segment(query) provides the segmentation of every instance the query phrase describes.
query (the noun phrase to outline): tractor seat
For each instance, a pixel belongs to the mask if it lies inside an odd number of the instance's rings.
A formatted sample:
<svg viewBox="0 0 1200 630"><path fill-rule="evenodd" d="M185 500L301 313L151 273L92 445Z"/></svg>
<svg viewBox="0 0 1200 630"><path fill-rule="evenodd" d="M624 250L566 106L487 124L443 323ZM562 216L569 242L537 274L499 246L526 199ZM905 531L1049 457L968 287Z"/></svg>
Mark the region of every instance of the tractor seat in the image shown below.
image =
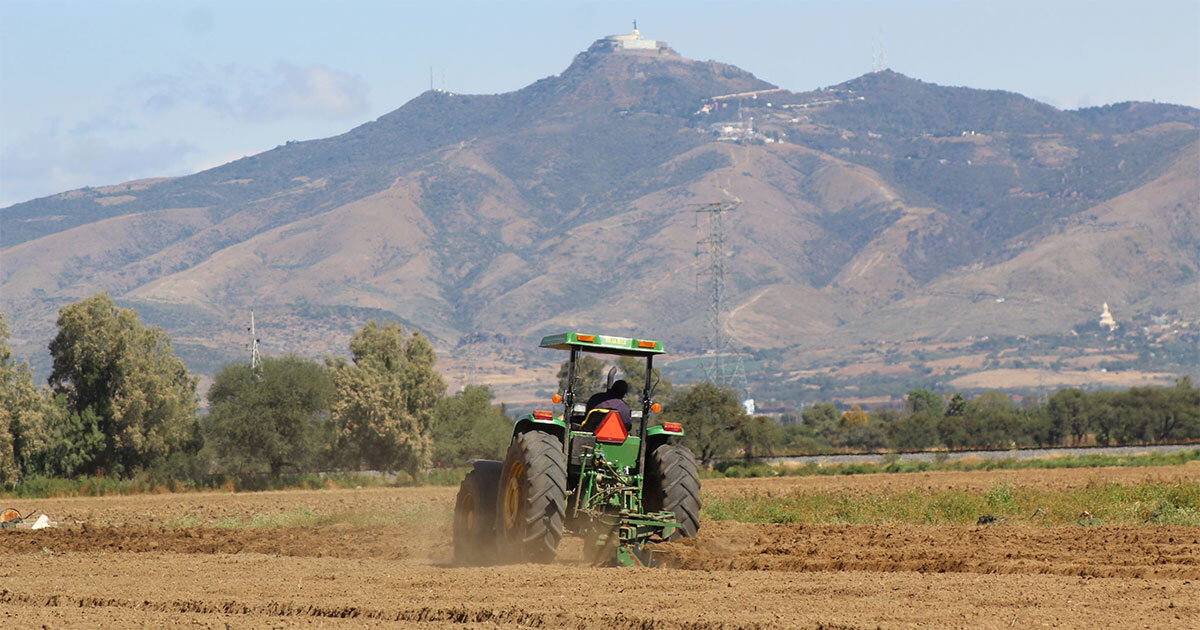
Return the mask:
<svg viewBox="0 0 1200 630"><path fill-rule="evenodd" d="M580 426L584 430L595 431L608 413L615 411L610 409L602 408L594 408L588 412Z"/></svg>
<svg viewBox="0 0 1200 630"><path fill-rule="evenodd" d="M628 438L630 431L621 416L619 411L605 408L595 408L589 412L580 426L581 430L588 431L595 435L595 439L602 442L620 444Z"/></svg>

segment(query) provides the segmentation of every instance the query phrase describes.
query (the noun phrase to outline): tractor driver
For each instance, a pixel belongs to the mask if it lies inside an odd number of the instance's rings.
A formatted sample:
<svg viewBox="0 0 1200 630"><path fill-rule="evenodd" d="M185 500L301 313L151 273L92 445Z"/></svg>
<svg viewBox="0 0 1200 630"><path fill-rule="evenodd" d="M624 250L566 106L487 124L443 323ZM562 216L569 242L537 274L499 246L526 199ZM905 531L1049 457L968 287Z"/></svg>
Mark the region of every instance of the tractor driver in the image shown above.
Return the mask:
<svg viewBox="0 0 1200 630"><path fill-rule="evenodd" d="M608 409L619 413L627 431L632 431L631 412L629 407L623 399L630 389L627 382L623 380L616 380L608 390L596 393L588 399L586 409L589 413L592 409ZM598 427L598 421L596 426L587 427L594 432Z"/></svg>

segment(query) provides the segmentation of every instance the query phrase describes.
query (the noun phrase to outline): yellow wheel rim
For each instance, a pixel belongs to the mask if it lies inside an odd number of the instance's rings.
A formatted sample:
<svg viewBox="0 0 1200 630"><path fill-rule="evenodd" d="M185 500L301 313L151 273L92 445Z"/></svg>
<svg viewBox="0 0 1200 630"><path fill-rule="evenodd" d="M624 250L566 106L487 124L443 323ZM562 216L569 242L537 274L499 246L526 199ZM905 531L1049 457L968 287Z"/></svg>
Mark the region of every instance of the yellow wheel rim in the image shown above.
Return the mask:
<svg viewBox="0 0 1200 630"><path fill-rule="evenodd" d="M523 464L518 461L512 464L507 477L505 486L504 515L505 529L510 532L518 529L520 521L524 490L523 477Z"/></svg>

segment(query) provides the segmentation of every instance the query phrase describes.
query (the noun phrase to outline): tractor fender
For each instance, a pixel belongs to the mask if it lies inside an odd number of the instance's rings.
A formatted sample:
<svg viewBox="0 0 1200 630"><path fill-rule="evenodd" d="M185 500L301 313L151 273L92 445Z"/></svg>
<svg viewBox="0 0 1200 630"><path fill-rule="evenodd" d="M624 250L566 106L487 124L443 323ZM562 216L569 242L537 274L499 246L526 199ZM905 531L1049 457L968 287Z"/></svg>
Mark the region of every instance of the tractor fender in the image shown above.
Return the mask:
<svg viewBox="0 0 1200 630"><path fill-rule="evenodd" d="M515 423L512 436L514 438L519 435L533 431L540 431L553 435L561 442L564 440L566 432L566 424L561 417L540 418L532 414L528 414L519 418Z"/></svg>
<svg viewBox="0 0 1200 630"><path fill-rule="evenodd" d="M467 462L472 466L473 470L478 471L485 476L494 474L498 478L499 472L503 463L502 461L492 460L472 459Z"/></svg>
<svg viewBox="0 0 1200 630"><path fill-rule="evenodd" d="M646 432L647 437L646 452L648 455L663 444L671 443L672 438L680 437L684 435L682 428L677 431L667 429L662 425L656 425L648 428Z"/></svg>

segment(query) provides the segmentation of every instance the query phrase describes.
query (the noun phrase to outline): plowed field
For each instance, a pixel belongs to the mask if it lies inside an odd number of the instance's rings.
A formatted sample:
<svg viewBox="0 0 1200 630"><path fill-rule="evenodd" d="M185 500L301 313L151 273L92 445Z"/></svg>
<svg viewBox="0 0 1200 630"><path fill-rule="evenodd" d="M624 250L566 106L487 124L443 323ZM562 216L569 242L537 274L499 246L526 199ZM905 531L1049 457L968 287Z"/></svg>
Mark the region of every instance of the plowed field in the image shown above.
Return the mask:
<svg viewBox="0 0 1200 630"><path fill-rule="evenodd" d="M568 539L554 565L452 567L448 528L455 488L420 488L158 495L7 502L22 511L42 510L62 524L57 530L0 532L0 615L14 627L171 626L244 627L663 628L1087 627L1200 628L1200 529L1185 527L1038 527L1004 524L977 526L755 524L705 521L699 538L661 546L668 569L600 569L584 565L579 543ZM1104 481L1123 483L1149 479L1200 478L1199 466L1149 468L916 474L706 481L706 495L769 494L799 488L867 493L931 487L986 488L998 481L1052 488Z"/></svg>

